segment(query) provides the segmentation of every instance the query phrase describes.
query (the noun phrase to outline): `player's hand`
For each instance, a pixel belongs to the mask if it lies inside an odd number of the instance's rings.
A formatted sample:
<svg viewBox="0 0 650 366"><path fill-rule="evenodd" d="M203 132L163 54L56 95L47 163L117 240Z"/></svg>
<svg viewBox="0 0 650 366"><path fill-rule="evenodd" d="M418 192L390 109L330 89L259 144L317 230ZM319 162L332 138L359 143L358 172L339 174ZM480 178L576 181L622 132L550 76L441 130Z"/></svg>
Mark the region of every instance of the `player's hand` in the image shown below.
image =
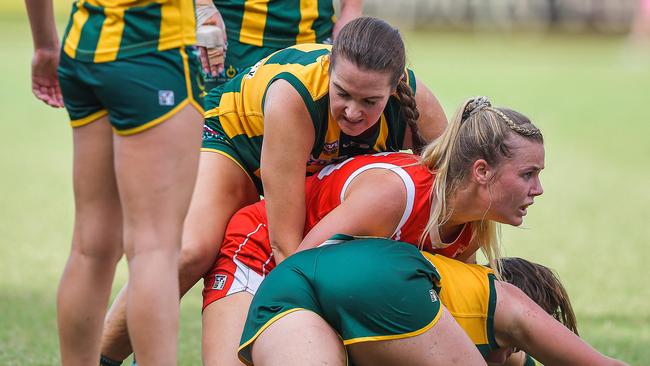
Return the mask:
<svg viewBox="0 0 650 366"><path fill-rule="evenodd" d="M214 77L223 72L227 47L227 38L225 24L220 13L217 11L205 20L202 25L212 25L222 29L222 46L210 48L198 45L201 65L206 74L210 74Z"/></svg>
<svg viewBox="0 0 650 366"><path fill-rule="evenodd" d="M59 62L60 52L58 48L55 49L36 49L33 54L31 71L32 81L32 90L34 95L40 100L53 107L60 108L64 106L57 75L57 69Z"/></svg>

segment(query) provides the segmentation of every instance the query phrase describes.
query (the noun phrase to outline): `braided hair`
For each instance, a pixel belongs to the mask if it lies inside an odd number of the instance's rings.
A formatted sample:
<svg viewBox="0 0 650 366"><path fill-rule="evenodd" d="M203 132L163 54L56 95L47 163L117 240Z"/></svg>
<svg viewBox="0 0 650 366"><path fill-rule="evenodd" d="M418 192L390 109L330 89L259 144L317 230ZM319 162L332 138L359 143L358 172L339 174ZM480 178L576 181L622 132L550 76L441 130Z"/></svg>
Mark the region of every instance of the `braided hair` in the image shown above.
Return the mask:
<svg viewBox="0 0 650 366"><path fill-rule="evenodd" d="M403 117L410 129L413 147L412 149L414 153L419 154L426 145L426 142L419 132L419 129L417 125L417 121L419 117L419 113L414 95L411 88L409 86L406 81L406 75L399 82L397 86L396 93L402 107L401 109Z"/></svg>

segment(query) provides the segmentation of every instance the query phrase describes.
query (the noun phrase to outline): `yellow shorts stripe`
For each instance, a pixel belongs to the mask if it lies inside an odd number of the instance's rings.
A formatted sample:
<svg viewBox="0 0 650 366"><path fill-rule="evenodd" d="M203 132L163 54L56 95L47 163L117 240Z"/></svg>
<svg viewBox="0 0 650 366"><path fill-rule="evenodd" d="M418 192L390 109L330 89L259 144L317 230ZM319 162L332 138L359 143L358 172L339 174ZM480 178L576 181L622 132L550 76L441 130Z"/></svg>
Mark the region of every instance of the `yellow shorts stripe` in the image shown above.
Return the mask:
<svg viewBox="0 0 650 366"><path fill-rule="evenodd" d="M122 130L118 130L114 128L114 132L119 135L124 136L132 135L143 131L153 127L167 120L173 116L180 111L184 107L189 104L189 99L185 99L184 101L180 103L170 111L155 119L137 127L129 129Z"/></svg>
<svg viewBox="0 0 650 366"><path fill-rule="evenodd" d="M253 364L244 359L240 355L239 357L239 352L244 348L245 348L256 340L262 332L275 322L287 315L294 312L304 310L309 311L308 309L302 308L294 308L281 313L276 315L263 325L255 334L255 335L248 340L244 343L239 346L238 351L238 358L244 363L249 366Z"/></svg>
<svg viewBox="0 0 650 366"><path fill-rule="evenodd" d="M217 149L209 148L201 148L200 152L205 152L216 153L222 155L231 160L241 168L242 170L246 175L251 182L251 183L255 184L252 178L245 168L241 165L239 161L227 153L223 151Z"/></svg>
<svg viewBox="0 0 650 366"><path fill-rule="evenodd" d="M86 117L79 119L70 121L70 125L74 128L83 126L91 123L95 121L104 116L108 115L108 110L103 109L103 110L98 111Z"/></svg>
<svg viewBox="0 0 650 366"><path fill-rule="evenodd" d="M355 338L343 341L344 345L349 345L357 343L377 341L382 341L400 339L413 337L424 333L433 327L437 323L441 316L443 312L443 308L440 308L434 319L428 324L424 327L418 330L412 332L401 334L396 335L376 336L372 336Z"/></svg>

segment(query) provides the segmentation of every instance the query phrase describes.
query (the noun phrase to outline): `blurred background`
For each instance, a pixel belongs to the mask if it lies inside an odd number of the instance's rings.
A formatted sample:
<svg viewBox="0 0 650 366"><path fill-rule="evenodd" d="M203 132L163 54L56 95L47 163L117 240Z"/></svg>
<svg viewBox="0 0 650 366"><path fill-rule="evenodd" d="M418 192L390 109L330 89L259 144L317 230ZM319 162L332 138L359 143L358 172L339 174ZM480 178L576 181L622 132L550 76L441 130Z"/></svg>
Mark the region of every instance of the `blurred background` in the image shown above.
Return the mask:
<svg viewBox="0 0 650 366"><path fill-rule="evenodd" d="M400 2L387 0L367 0L365 8L367 12L415 29L447 29L521 31L551 31L615 33L619 34L628 32L638 6L638 0L413 0Z"/></svg>
<svg viewBox="0 0 650 366"><path fill-rule="evenodd" d="M495 105L511 107L529 116L544 132L546 151L546 168L541 177L545 192L531 208L522 228L503 227L503 239L506 255L526 257L555 269L564 282L573 301L582 336L602 352L635 365L650 365L650 277L647 270L650 257L650 117L650 17L637 0L365 0L364 13L384 18L401 29L406 42L410 66L438 97L450 118L461 101L475 95L489 95ZM69 251L73 214L71 175L71 135L65 111L52 109L37 101L30 92L31 38L23 3L17 0L0 1L0 254L0 365L58 365L58 346L55 316L55 291ZM200 284L183 301L179 356L179 365L200 365ZM59 28L62 33L72 1L54 0ZM122 261L115 281L114 294L126 279L126 265Z"/></svg>

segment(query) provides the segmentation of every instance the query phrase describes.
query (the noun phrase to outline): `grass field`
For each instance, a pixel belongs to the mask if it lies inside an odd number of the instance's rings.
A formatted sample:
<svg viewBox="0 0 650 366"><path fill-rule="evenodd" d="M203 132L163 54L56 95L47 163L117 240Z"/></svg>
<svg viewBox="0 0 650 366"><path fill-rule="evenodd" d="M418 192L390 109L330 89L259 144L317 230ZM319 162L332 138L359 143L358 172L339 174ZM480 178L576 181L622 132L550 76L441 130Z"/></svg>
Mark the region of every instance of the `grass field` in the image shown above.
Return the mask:
<svg viewBox="0 0 650 366"><path fill-rule="evenodd" d="M465 97L481 94L490 96L495 103L523 111L544 131L546 143L546 169L541 177L545 192L530 210L523 229L504 228L503 237L507 255L527 257L556 269L571 295L583 337L601 351L635 365L650 364L650 288L646 269L650 260L650 194L648 190L650 179L650 122L650 58L628 50L623 39L591 36L487 35L409 32L405 34L411 64L419 77L437 94L449 116ZM31 97L29 74L31 43L25 16L7 15L3 10L0 20L2 86L0 90L0 234L0 365L58 365L58 344L55 323L55 290L69 250L73 213L71 185L71 136L65 112L48 108ZM180 365L200 365L200 289L197 285L183 303L180 342ZM115 289L127 278L123 261L118 272Z"/></svg>

